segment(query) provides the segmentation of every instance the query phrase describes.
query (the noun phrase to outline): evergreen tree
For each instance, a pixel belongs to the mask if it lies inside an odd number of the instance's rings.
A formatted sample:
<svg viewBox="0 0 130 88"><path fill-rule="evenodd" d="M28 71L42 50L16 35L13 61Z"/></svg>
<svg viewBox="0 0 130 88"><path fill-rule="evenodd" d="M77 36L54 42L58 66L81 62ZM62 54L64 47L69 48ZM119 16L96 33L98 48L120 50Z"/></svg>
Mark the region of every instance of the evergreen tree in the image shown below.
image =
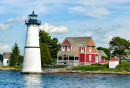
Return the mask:
<svg viewBox="0 0 130 88"><path fill-rule="evenodd" d="M0 59L3 63L3 56L4 55L0 54Z"/></svg>
<svg viewBox="0 0 130 88"><path fill-rule="evenodd" d="M52 59L51 58L49 51L49 49L47 45L48 44L43 44L40 42L41 55L41 63L43 67L45 63L46 64L50 64Z"/></svg>
<svg viewBox="0 0 130 88"><path fill-rule="evenodd" d="M47 45L49 49L50 54L52 58L57 58L57 54L59 49L60 48L58 43L58 39L56 38L51 39L51 36L48 36L50 35L43 30L40 30L39 35L39 39L42 44L47 44Z"/></svg>
<svg viewBox="0 0 130 88"><path fill-rule="evenodd" d="M13 46L10 58L10 66L16 66L21 65L22 61L21 59L22 57L20 54L20 50L16 42L14 46Z"/></svg>

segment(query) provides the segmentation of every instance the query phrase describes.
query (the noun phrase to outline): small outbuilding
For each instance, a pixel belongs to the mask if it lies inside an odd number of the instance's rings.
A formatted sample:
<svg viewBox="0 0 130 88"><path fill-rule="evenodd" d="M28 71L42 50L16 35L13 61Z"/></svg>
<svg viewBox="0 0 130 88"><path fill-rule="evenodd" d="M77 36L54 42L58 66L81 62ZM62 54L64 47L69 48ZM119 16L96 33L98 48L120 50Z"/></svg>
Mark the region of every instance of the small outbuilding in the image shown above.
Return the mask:
<svg viewBox="0 0 130 88"><path fill-rule="evenodd" d="M114 57L113 58L109 60L109 68L114 68L119 64L119 60Z"/></svg>
<svg viewBox="0 0 130 88"><path fill-rule="evenodd" d="M11 53L9 52L4 52L3 55L3 65L8 66L10 65L10 61L9 63Z"/></svg>

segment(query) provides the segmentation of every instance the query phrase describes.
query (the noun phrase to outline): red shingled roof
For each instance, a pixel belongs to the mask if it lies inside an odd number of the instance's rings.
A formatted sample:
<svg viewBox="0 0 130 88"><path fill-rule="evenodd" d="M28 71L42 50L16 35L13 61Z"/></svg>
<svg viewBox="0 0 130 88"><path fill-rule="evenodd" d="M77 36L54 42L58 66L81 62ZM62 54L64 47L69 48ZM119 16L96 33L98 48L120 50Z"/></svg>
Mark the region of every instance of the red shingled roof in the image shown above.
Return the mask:
<svg viewBox="0 0 130 88"><path fill-rule="evenodd" d="M120 61L114 57L113 58L108 61Z"/></svg>

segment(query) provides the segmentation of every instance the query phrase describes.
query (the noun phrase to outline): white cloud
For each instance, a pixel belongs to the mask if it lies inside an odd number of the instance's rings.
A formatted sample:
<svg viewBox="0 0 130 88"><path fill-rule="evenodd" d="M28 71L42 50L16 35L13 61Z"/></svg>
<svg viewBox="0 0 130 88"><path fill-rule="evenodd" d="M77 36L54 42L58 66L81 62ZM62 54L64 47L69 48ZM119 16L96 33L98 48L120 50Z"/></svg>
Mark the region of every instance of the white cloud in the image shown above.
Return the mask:
<svg viewBox="0 0 130 88"><path fill-rule="evenodd" d="M111 36L107 37L107 38L102 41L106 43L110 42L110 40L114 37L112 36Z"/></svg>
<svg viewBox="0 0 130 88"><path fill-rule="evenodd" d="M83 14L84 15L94 17L99 18L106 15L110 15L110 13L106 8L102 7L97 7L85 6L81 6L83 7L79 6L77 7L72 7L71 6L70 11L75 12L79 12Z"/></svg>
<svg viewBox="0 0 130 88"><path fill-rule="evenodd" d="M81 30L77 32L76 33L77 36L88 37L92 37L94 35L92 33L88 33L83 30Z"/></svg>
<svg viewBox="0 0 130 88"><path fill-rule="evenodd" d="M13 19L14 18L10 18L6 23L10 23L17 22L21 22L27 20L27 16L20 16L22 17L18 16L17 17Z"/></svg>
<svg viewBox="0 0 130 88"><path fill-rule="evenodd" d="M45 32L52 33L62 33L60 34L65 33L69 31L66 26L62 26L56 27L47 23L45 23L45 24L40 26L39 28L40 30L44 30Z"/></svg>
<svg viewBox="0 0 130 88"><path fill-rule="evenodd" d="M9 24L5 24L1 23L0 26L1 31L2 30L6 30L10 28L10 25Z"/></svg>
<svg viewBox="0 0 130 88"><path fill-rule="evenodd" d="M2 45L4 46L0 46L0 49L4 50L10 47L8 46L10 45Z"/></svg>
<svg viewBox="0 0 130 88"><path fill-rule="evenodd" d="M2 42L9 42L13 41L9 38L4 38L4 39L0 41Z"/></svg>

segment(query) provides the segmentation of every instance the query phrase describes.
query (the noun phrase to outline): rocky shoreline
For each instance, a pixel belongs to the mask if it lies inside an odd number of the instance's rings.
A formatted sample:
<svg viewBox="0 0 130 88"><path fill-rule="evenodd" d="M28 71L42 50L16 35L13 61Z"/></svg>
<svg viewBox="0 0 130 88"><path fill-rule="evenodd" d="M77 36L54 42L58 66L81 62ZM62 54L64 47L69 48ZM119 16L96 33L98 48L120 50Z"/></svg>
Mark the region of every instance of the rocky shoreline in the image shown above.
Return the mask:
<svg viewBox="0 0 130 88"><path fill-rule="evenodd" d="M116 74L123 75L121 74L130 75L130 72L114 72L100 71L85 71L83 72L79 70L66 70L66 68L62 68L64 69L49 69L43 70L43 74L52 73L77 73L90 74ZM21 71L21 69L9 68L1 68L0 66L0 70L12 70Z"/></svg>
<svg viewBox="0 0 130 88"><path fill-rule="evenodd" d="M73 70L59 69L49 69L51 70L47 69L49 70L43 70L43 73L77 73L90 74L123 74L130 75L130 72L114 72L100 71L85 71L83 72L79 70Z"/></svg>

